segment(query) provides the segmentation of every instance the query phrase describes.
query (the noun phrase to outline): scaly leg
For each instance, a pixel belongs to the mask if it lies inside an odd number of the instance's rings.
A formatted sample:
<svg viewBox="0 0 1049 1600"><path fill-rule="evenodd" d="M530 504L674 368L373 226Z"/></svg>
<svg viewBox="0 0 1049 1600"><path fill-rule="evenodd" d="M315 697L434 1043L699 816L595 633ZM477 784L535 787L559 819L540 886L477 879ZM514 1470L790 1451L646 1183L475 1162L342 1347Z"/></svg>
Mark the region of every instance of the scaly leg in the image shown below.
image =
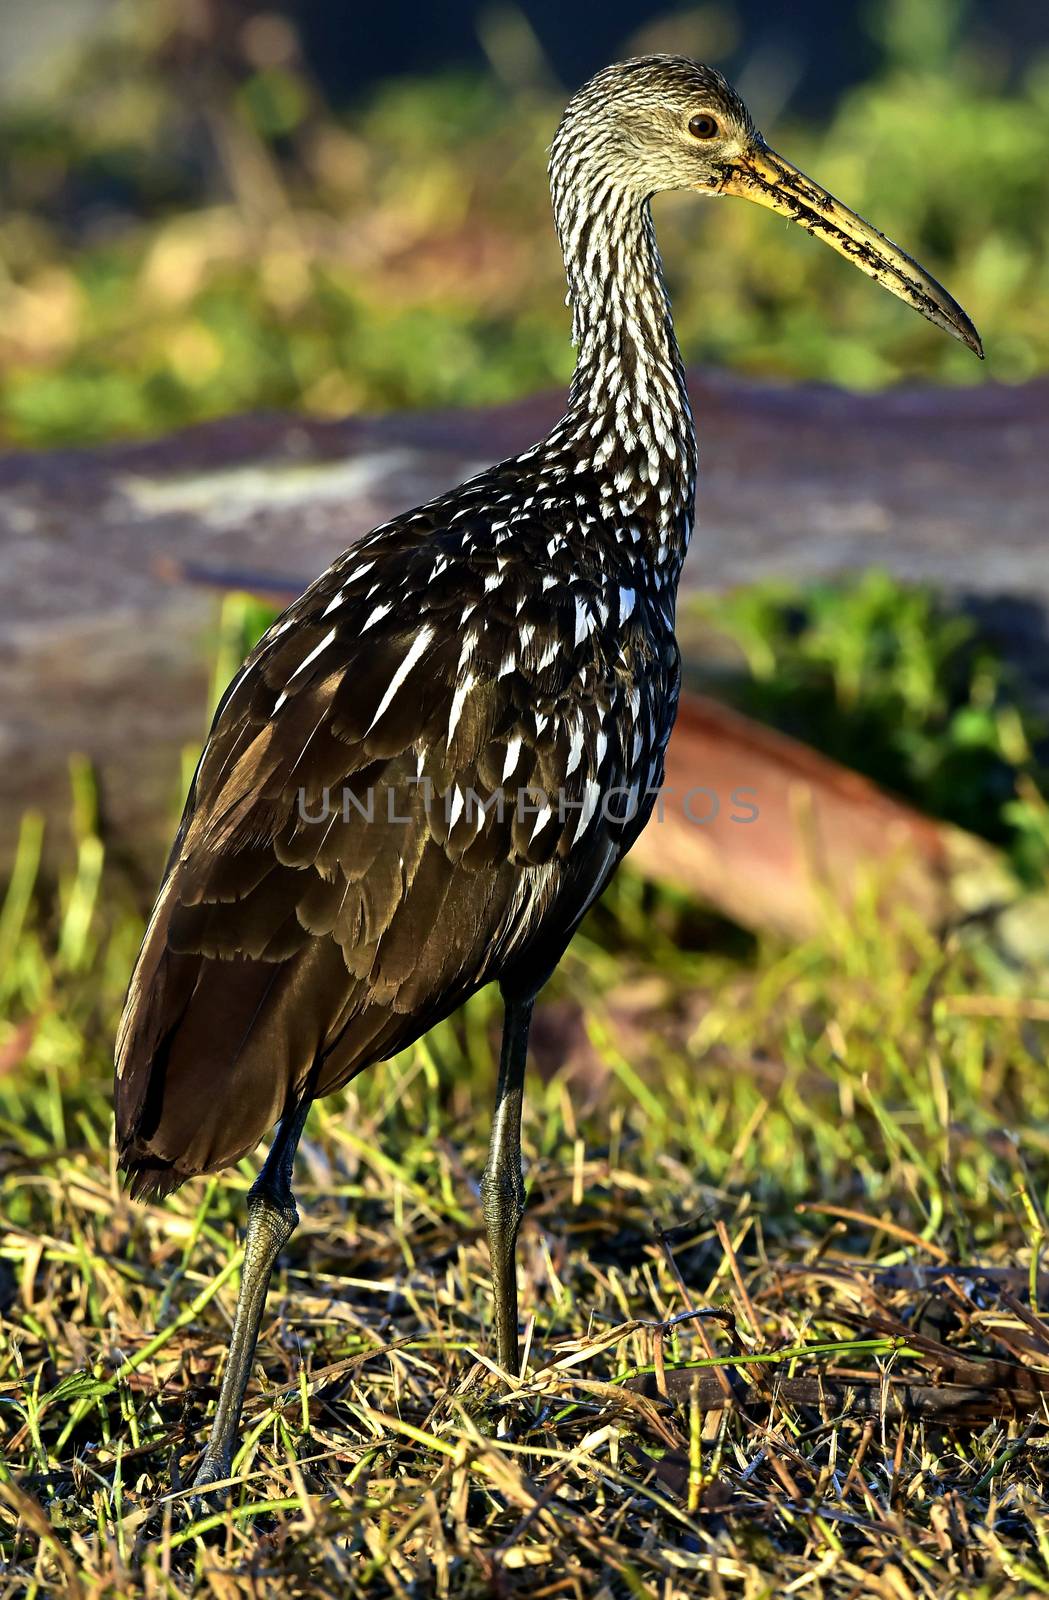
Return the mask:
<svg viewBox="0 0 1049 1600"><path fill-rule="evenodd" d="M527 1047L534 996L523 999L504 995L505 1013L496 1103L487 1163L480 1188L490 1250L497 1354L500 1365L515 1376L519 1369L518 1316L515 1251L518 1232L526 1201L521 1163L520 1130Z"/></svg>
<svg viewBox="0 0 1049 1600"><path fill-rule="evenodd" d="M251 1369L274 1261L299 1221L291 1187L292 1162L311 1102L307 1094L279 1125L274 1141L249 1197L241 1282L231 1341L209 1440L194 1480L194 1489L205 1490L209 1484L229 1478L246 1387Z"/></svg>

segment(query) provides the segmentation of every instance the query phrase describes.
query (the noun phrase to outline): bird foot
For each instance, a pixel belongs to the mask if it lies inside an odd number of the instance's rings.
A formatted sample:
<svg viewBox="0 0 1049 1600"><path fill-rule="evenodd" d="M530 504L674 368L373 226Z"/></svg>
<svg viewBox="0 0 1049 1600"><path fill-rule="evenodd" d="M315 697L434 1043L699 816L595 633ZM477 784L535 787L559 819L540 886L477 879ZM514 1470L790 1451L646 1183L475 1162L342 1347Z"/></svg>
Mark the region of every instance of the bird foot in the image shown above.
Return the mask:
<svg viewBox="0 0 1049 1600"><path fill-rule="evenodd" d="M191 1511L196 1512L208 1508L214 1510L220 1510L229 1499L230 1489L229 1485L217 1490L211 1490L210 1485L223 1482L231 1477L232 1464L231 1453L227 1450L214 1451L209 1447L205 1451L193 1480L193 1492L187 1501Z"/></svg>

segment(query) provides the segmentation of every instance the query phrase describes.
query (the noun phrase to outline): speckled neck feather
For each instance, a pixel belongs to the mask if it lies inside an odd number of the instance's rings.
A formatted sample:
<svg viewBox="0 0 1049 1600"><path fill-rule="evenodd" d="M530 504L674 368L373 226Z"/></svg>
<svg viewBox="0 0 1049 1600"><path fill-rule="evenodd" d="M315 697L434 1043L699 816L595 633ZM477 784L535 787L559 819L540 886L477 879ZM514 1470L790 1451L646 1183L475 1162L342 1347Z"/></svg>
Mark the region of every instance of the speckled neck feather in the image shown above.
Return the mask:
<svg viewBox="0 0 1049 1600"><path fill-rule="evenodd" d="M550 173L555 222L564 257L577 358L567 411L549 438L554 449L572 448L595 469L603 497L623 515L640 515L661 526L657 545L670 541L679 566L691 532L697 460L695 430L647 195L613 172L585 118L565 116L552 147Z"/></svg>

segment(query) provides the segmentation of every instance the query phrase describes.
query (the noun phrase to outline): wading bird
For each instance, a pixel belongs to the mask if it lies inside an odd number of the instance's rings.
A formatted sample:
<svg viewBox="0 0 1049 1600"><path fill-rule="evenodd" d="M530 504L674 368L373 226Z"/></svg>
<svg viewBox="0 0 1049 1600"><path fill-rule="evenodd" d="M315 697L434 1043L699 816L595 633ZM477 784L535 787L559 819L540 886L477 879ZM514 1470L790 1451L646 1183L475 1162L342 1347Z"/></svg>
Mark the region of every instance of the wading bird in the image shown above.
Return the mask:
<svg viewBox="0 0 1049 1600"><path fill-rule="evenodd" d="M486 983L499 983L506 1008L495 1112L481 1193L490 1249L498 1362L513 1370L519 1361L515 1245L524 1203L519 1137L526 1050L534 999L651 812L678 699L675 593L693 521L697 442L649 210L654 193L674 189L739 196L786 215L982 356L978 334L961 308L916 262L765 145L742 101L718 72L682 58L655 55L602 70L571 99L552 143L549 180L564 259L578 360L565 413L546 439L354 543L269 629L225 693L215 716L132 979L116 1052L116 1122L120 1161L135 1196L164 1196L190 1177L235 1163L280 1123L249 1200L241 1289L212 1432L195 1480L198 1489L227 1477L272 1266L298 1220L290 1183L293 1157L311 1102L409 1045Z"/></svg>

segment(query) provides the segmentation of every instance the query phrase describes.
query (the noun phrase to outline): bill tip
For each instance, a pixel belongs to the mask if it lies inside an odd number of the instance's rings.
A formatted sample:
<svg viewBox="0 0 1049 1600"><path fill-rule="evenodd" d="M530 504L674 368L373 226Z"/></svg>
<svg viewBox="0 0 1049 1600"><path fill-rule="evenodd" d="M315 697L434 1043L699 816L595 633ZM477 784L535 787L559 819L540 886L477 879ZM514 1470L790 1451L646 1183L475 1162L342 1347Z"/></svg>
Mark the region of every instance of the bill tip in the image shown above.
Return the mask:
<svg viewBox="0 0 1049 1600"><path fill-rule="evenodd" d="M974 325L967 321L962 332L962 338L967 347L981 360L986 359L982 340Z"/></svg>

